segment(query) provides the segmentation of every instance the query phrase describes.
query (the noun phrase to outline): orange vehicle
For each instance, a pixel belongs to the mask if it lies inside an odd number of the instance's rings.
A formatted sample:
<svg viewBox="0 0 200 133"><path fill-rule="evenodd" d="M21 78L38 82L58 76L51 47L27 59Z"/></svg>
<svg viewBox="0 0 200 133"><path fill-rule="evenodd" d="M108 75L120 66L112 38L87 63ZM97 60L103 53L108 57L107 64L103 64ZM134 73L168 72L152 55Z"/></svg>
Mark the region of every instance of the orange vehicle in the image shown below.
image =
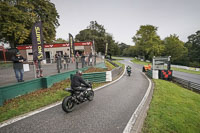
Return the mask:
<svg viewBox="0 0 200 133"><path fill-rule="evenodd" d="M151 70L151 65L149 63L148 65L144 65L143 68L143 72L148 72L146 71Z"/></svg>

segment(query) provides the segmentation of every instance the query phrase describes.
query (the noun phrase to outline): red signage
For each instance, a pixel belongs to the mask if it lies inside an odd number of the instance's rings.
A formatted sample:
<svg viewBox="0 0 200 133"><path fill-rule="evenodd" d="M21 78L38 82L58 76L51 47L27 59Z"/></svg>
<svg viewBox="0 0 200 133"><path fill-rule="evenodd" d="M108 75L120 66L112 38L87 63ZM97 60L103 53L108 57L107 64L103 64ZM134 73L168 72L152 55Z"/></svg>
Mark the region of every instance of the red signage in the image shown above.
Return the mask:
<svg viewBox="0 0 200 133"><path fill-rule="evenodd" d="M92 46L92 42L75 42L75 44L74 42L75 46Z"/></svg>
<svg viewBox="0 0 200 133"><path fill-rule="evenodd" d="M69 47L69 44L67 43L60 43L56 44L44 44L44 48L48 48L63 47ZM92 42L78 42L74 43L75 45L76 46L92 46ZM24 46L26 45L22 46L17 46L17 49L20 50L32 49L32 47L33 46L29 45Z"/></svg>

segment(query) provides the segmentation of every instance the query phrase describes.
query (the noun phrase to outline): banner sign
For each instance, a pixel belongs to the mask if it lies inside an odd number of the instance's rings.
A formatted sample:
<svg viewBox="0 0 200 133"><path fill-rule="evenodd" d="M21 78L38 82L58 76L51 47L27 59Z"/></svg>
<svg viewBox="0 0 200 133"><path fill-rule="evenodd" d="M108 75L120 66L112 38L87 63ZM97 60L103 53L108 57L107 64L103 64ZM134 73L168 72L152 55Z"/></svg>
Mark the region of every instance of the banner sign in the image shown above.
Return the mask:
<svg viewBox="0 0 200 133"><path fill-rule="evenodd" d="M36 23L35 23L33 27L32 28L32 44L33 58L34 62L36 60L43 60L44 56L44 52L43 39L42 25L41 21Z"/></svg>
<svg viewBox="0 0 200 133"><path fill-rule="evenodd" d="M69 38L70 52L70 56L74 56L75 55L74 51L75 53L74 48L74 42L73 37L69 32Z"/></svg>

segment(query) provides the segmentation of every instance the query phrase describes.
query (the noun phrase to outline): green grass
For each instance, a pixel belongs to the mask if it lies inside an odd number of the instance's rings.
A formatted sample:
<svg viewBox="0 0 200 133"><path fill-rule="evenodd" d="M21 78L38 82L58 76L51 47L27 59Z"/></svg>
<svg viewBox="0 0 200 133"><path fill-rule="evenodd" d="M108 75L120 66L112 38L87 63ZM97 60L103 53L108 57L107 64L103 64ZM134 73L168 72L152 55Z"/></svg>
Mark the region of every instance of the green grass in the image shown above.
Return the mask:
<svg viewBox="0 0 200 133"><path fill-rule="evenodd" d="M117 61L111 61L113 62L121 67L125 67L123 66L125 65Z"/></svg>
<svg viewBox="0 0 200 133"><path fill-rule="evenodd" d="M115 68L116 67L107 61L105 61L105 64L109 71L110 70L111 70Z"/></svg>
<svg viewBox="0 0 200 133"><path fill-rule="evenodd" d="M153 96L147 116L143 127L143 132L146 133L199 133L200 131L200 95L196 93L183 88L171 82L166 81L162 80L154 80L155 84L155 87Z"/></svg>
<svg viewBox="0 0 200 133"><path fill-rule="evenodd" d="M112 57L112 59L115 59L116 61L125 60L120 58L121 57Z"/></svg>
<svg viewBox="0 0 200 133"><path fill-rule="evenodd" d="M58 83L53 85L51 88L46 89L42 89L29 94L25 95L12 99L8 101L2 106L0 108L0 122L19 115L32 111L39 108L50 104L55 102L59 101L66 96L70 94L62 89L69 87L69 80L66 81L62 81L59 85Z"/></svg>
<svg viewBox="0 0 200 133"><path fill-rule="evenodd" d="M147 65L152 63L150 61L149 63L147 62L141 61L136 59L135 59L131 60L131 61L136 64Z"/></svg>

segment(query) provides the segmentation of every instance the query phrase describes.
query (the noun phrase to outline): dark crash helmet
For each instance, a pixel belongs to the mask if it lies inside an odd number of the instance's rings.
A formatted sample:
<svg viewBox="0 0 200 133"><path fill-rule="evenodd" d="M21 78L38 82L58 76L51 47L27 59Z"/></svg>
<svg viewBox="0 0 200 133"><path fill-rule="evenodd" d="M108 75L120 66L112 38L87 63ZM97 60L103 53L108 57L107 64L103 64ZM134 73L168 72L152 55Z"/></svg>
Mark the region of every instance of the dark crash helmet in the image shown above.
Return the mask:
<svg viewBox="0 0 200 133"><path fill-rule="evenodd" d="M82 71L79 70L75 73L77 74L81 76L82 76Z"/></svg>

